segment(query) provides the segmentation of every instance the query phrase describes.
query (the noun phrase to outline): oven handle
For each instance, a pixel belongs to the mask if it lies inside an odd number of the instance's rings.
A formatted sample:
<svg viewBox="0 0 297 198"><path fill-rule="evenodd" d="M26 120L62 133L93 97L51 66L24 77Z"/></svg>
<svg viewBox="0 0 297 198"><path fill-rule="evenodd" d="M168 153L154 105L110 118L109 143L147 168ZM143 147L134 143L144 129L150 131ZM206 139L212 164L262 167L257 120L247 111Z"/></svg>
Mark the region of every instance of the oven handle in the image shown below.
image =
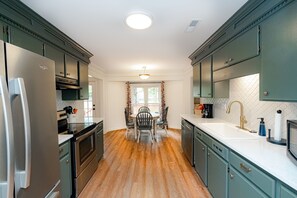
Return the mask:
<svg viewBox="0 0 297 198"><path fill-rule="evenodd" d="M95 127L95 128L88 132L76 138L76 141L80 141L93 134L96 132L97 127Z"/></svg>

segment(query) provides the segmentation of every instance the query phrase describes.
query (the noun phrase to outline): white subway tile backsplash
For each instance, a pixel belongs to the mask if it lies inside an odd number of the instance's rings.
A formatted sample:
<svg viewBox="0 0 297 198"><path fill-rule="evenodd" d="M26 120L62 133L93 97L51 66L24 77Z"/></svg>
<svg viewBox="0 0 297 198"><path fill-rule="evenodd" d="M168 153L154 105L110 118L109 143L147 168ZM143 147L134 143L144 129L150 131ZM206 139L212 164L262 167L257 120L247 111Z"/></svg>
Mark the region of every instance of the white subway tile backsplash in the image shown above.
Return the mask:
<svg viewBox="0 0 297 198"><path fill-rule="evenodd" d="M228 99L218 98L202 98L200 103L210 103L214 104L214 116L216 117L235 124L239 124L239 104L232 104L231 114L226 114L226 107L230 101L238 100L242 102L244 106L244 114L248 122L246 125L247 128L258 131L259 129L259 122L261 121L256 118L264 117L265 121L266 129L267 134L269 128L272 129L272 135L274 130L274 119L275 113L278 109L282 110L282 136L286 139L286 120L291 119L297 119L297 103L290 102L268 102L259 100L259 74L252 75L243 77L230 80L230 96Z"/></svg>
<svg viewBox="0 0 297 198"><path fill-rule="evenodd" d="M63 101L62 98L62 92L61 90L57 90L56 93L56 102L57 110L61 110L65 107L68 106L72 106L74 108L78 109L77 116L76 114L77 119L83 119L84 117L84 101L82 100L67 101Z"/></svg>

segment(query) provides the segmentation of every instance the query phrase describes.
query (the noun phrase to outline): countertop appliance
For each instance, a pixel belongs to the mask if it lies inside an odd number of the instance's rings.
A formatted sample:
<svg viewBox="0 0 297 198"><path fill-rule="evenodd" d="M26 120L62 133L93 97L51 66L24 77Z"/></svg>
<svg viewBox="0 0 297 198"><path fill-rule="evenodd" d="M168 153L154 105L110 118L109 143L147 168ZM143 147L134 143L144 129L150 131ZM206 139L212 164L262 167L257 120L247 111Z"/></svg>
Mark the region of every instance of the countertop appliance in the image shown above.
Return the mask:
<svg viewBox="0 0 297 198"><path fill-rule="evenodd" d="M185 155L192 166L194 166L194 161L193 148L193 144L194 140L193 137L194 130L194 126L188 122L186 120L182 119L181 126L181 138L182 148Z"/></svg>
<svg viewBox="0 0 297 198"><path fill-rule="evenodd" d="M58 132L65 134L73 134L73 137L71 141L72 166L73 170L72 169L73 181L73 196L77 197L81 192L96 170L98 163L96 156L98 149L96 142L97 142L97 136L98 126L95 122L77 123L67 123L67 115L65 110L57 111Z"/></svg>
<svg viewBox="0 0 297 198"><path fill-rule="evenodd" d="M293 164L294 162L297 166L297 120L287 120L287 153L288 157L292 160Z"/></svg>
<svg viewBox="0 0 297 198"><path fill-rule="evenodd" d="M17 197L23 198L42 197L60 197L60 184L59 151L58 140L56 132L57 127L56 116L55 65L54 61L13 45L0 41L0 89L1 93L0 108L0 184L0 197L6 198Z"/></svg>

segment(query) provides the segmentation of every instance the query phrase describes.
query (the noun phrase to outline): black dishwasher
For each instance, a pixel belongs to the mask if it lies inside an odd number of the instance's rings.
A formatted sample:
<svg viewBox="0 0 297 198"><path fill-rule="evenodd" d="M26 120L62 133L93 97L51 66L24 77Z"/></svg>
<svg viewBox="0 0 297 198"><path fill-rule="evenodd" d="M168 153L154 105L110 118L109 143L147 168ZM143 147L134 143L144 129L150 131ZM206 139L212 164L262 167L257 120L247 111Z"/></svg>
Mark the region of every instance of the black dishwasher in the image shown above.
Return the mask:
<svg viewBox="0 0 297 198"><path fill-rule="evenodd" d="M104 152L104 144L103 127L103 121L102 121L98 123L96 133L96 161L97 159L98 163L103 156Z"/></svg>
<svg viewBox="0 0 297 198"><path fill-rule="evenodd" d="M194 127L192 124L183 119L182 120L181 125L182 133L181 131L181 136L182 148L185 155L189 161L192 166L194 166L194 161L193 148L193 144L194 138L193 140Z"/></svg>

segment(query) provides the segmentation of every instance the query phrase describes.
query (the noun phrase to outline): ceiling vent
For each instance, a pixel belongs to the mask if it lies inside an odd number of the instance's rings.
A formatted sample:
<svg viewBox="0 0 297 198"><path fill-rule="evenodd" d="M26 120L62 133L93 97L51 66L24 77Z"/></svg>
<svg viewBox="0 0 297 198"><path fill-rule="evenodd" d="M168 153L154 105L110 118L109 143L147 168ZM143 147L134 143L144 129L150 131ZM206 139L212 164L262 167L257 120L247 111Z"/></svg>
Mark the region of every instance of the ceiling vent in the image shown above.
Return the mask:
<svg viewBox="0 0 297 198"><path fill-rule="evenodd" d="M195 29L199 21L198 19L193 19L190 23L188 27L186 28L185 32L193 32Z"/></svg>

